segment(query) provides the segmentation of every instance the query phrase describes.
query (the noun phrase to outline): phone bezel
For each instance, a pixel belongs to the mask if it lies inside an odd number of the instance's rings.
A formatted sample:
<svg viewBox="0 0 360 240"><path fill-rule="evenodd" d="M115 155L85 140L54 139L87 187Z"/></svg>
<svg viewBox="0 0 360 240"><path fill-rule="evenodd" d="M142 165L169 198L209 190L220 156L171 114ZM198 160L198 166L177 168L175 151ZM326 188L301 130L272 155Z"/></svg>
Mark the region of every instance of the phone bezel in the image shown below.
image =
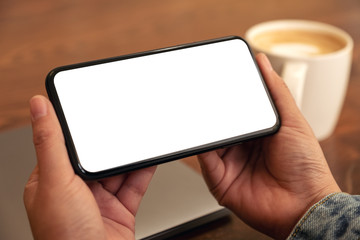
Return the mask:
<svg viewBox="0 0 360 240"><path fill-rule="evenodd" d="M46 78L46 88L49 98L53 105L61 126L64 135L67 151L73 168L76 174L86 180L93 180L108 177L119 174L171 161L176 160L194 155L209 151L234 145L239 143L257 138L267 136L276 133L280 126L280 118L272 99L269 91L264 81L261 73L254 59L251 49L246 41L240 37L236 36L229 36L220 38L197 42L185 44L136 53L115 57L68 65L55 68L49 72ZM243 41L249 49L252 59L256 67L275 114L276 116L276 121L275 125L269 128L227 139L221 140L204 145L195 147L190 149L185 149L178 152L168 154L148 159L138 162L96 172L87 172L81 165L77 155L75 146L71 136L61 104L55 87L54 80L55 75L60 72L72 69L97 65L116 61L120 61L128 59L156 54L204 45L232 40L236 39Z"/></svg>

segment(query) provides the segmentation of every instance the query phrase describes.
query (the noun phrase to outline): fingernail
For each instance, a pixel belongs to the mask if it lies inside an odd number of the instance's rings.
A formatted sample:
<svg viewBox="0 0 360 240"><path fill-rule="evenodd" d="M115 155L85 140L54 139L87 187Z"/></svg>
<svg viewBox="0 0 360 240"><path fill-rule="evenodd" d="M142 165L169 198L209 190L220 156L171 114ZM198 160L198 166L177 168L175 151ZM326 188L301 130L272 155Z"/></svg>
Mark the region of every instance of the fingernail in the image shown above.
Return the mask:
<svg viewBox="0 0 360 240"><path fill-rule="evenodd" d="M270 71L274 70L273 69L271 64L268 58L265 54L262 54L263 62L263 63L265 67L266 68Z"/></svg>
<svg viewBox="0 0 360 240"><path fill-rule="evenodd" d="M43 98L39 96L36 96L30 99L30 112L32 121L34 121L46 115L47 115L47 105Z"/></svg>

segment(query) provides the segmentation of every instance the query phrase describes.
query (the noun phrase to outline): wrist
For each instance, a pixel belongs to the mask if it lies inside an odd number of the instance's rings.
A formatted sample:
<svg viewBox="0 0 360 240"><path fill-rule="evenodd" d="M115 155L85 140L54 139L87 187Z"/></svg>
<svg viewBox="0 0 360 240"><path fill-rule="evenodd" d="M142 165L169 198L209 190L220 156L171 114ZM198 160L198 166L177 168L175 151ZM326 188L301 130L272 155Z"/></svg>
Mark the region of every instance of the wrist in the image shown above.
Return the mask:
<svg viewBox="0 0 360 240"><path fill-rule="evenodd" d="M313 211L320 205L335 195L341 193L341 192L340 188L336 185L336 186L326 188L322 191L321 191L305 205L304 206L302 210L298 211L298 214L293 217L292 220L288 220L289 224L284 228L282 232L279 232L279 234L274 236L280 239L287 239L293 233L295 229L303 223L311 213ZM301 201L300 204L298 205L301 205Z"/></svg>

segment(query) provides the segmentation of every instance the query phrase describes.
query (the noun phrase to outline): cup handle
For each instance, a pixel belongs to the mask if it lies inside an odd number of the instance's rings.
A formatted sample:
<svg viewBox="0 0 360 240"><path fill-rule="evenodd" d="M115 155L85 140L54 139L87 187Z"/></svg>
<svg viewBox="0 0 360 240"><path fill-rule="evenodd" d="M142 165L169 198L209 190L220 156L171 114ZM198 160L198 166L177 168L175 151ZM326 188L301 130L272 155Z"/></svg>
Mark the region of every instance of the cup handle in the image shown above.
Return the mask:
<svg viewBox="0 0 360 240"><path fill-rule="evenodd" d="M296 103L300 110L301 110L302 105L303 93L307 71L308 67L306 63L302 62L296 62L288 61L290 62L285 62L281 75L288 87L295 100Z"/></svg>

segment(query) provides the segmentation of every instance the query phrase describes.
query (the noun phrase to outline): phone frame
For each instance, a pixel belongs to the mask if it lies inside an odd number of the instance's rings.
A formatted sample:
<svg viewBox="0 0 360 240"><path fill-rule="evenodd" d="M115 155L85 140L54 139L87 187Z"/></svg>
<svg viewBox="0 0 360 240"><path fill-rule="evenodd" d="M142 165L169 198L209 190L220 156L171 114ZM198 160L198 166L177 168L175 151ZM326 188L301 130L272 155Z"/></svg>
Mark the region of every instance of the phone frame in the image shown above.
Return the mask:
<svg viewBox="0 0 360 240"><path fill-rule="evenodd" d="M243 38L236 36L229 36L220 38L173 46L169 47L119 56L63 66L55 68L49 72L46 78L46 88L49 99L53 105L64 135L66 146L71 164L76 174L85 180L92 180L104 178L131 171L160 164L217 149L227 147L238 144L242 142L270 135L276 133L280 127L280 118L272 99L269 91L264 81L261 73L255 60L251 49L248 44ZM54 78L56 74L60 72L77 68L92 66L107 63L156 54L188 48L210 44L235 39L242 40L248 48L253 61L255 65L277 119L276 123L273 127L246 134L228 139L226 139L204 145L182 150L177 152L168 154L121 166L96 172L88 172L82 167L79 161L74 143L69 129L66 120L54 83Z"/></svg>

